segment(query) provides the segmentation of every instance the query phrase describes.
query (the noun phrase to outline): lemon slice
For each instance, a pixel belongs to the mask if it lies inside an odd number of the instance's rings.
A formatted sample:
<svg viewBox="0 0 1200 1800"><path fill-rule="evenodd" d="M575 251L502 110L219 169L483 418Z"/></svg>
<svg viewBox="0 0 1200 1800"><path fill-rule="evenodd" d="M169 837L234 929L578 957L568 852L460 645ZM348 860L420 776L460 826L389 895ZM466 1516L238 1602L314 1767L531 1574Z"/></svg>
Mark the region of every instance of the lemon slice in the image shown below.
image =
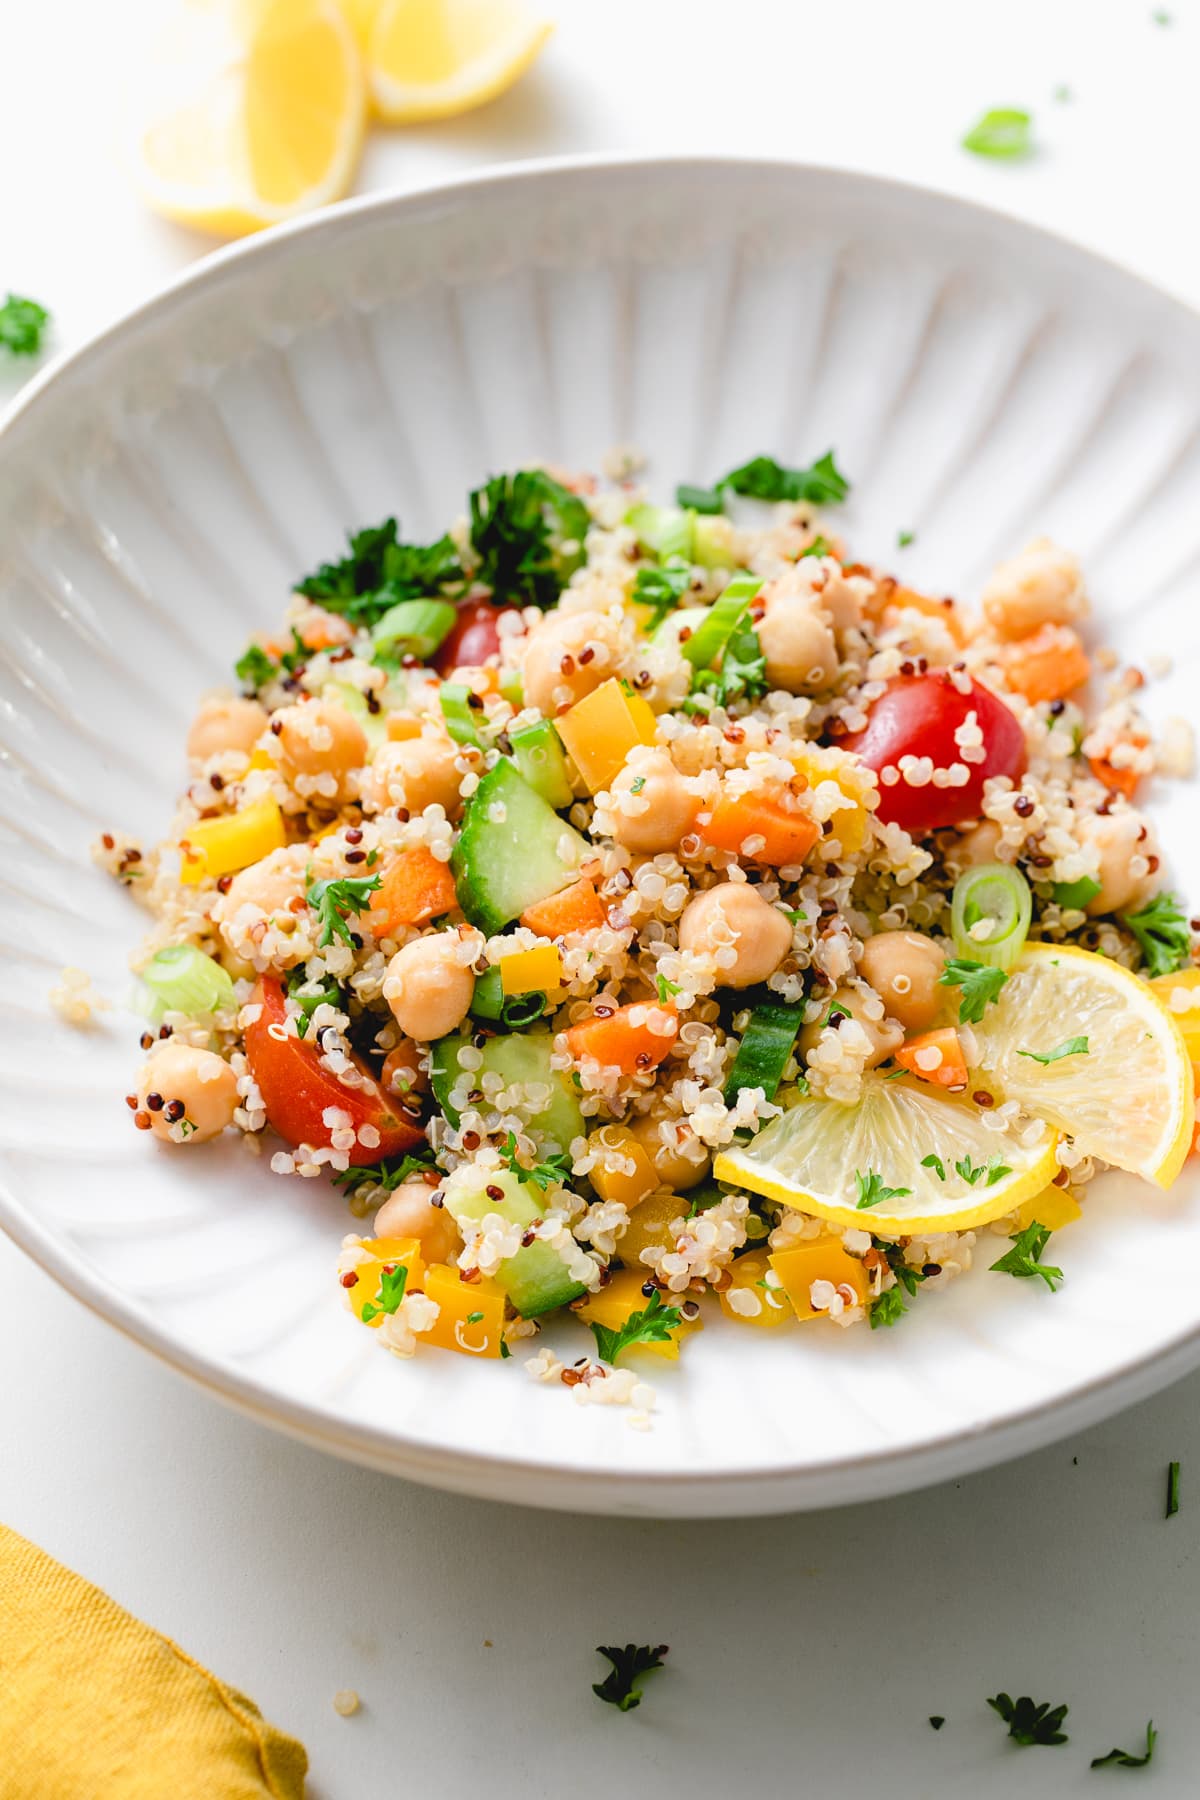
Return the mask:
<svg viewBox="0 0 1200 1800"><path fill-rule="evenodd" d="M919 1082L870 1074L855 1105L803 1096L750 1143L719 1154L714 1167L715 1178L841 1225L861 1228L888 1237L926 1232L965 1230L1001 1217L1047 1186L1057 1171L1055 1131L1027 1120L1015 1129L1000 1130L975 1104L938 1093Z"/></svg>
<svg viewBox="0 0 1200 1800"><path fill-rule="evenodd" d="M336 0L184 0L153 57L150 102L131 146L135 180L148 203L159 213L222 235L239 235L279 222L342 196L352 181L360 151L367 103L361 60L350 25Z"/></svg>
<svg viewBox="0 0 1200 1800"><path fill-rule="evenodd" d="M1191 1144L1195 1115L1192 1074L1185 1040L1163 994L1119 964L1100 955L1068 946L1028 945L993 1006L973 1029L977 1049L971 1059L1006 1096L1073 1139L1077 1150L1166 1188L1175 1179ZM1043 1056L1086 1038L1087 1052L1075 1051L1041 1064L1030 1052Z"/></svg>
<svg viewBox="0 0 1200 1800"><path fill-rule="evenodd" d="M554 28L552 23L517 0L379 0L366 42L367 73L372 101L379 115L392 122L411 122L455 115L484 103L510 87L531 64ZM350 0L357 18L361 18L365 0Z"/></svg>

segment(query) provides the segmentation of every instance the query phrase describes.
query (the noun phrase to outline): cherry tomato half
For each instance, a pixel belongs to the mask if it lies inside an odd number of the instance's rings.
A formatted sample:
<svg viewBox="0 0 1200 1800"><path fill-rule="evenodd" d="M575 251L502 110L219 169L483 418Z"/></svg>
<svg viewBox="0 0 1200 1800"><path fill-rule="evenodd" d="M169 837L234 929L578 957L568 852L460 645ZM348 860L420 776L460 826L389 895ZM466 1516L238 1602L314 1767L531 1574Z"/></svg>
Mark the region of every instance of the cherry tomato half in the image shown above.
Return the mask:
<svg viewBox="0 0 1200 1800"><path fill-rule="evenodd" d="M895 677L870 708L865 729L838 740L839 747L855 752L866 765L880 774L887 767L898 769L903 757L928 759L935 771L951 769L956 764L969 770L964 785L936 785L932 779L915 787L901 775L896 782L880 781L880 800L877 816L916 835L977 819L981 813L985 780L1002 775L1018 782L1026 767L1024 737L1016 716L995 694L975 681L962 693L946 670L932 670L927 673ZM982 735L983 760L966 760L955 736L973 711Z"/></svg>
<svg viewBox="0 0 1200 1800"><path fill-rule="evenodd" d="M439 647L432 664L443 677L458 667L481 667L499 653L500 645L497 623L500 616L515 609L484 600L465 600L458 603L458 621Z"/></svg>
<svg viewBox="0 0 1200 1800"><path fill-rule="evenodd" d="M354 1089L343 1086L320 1062L316 1044L290 1035L272 1035L271 1026L283 1027L286 1017L283 988L278 981L266 976L259 979L253 998L263 1008L257 1020L245 1031L245 1046L250 1069L258 1085L270 1126L290 1145L329 1146L331 1131L322 1118L326 1108L335 1107L348 1114L355 1130L368 1123L376 1127L381 1141L375 1146L356 1145L348 1154L351 1165L375 1163L384 1157L400 1155L424 1139L419 1125L398 1116L365 1065L354 1058L365 1085Z"/></svg>

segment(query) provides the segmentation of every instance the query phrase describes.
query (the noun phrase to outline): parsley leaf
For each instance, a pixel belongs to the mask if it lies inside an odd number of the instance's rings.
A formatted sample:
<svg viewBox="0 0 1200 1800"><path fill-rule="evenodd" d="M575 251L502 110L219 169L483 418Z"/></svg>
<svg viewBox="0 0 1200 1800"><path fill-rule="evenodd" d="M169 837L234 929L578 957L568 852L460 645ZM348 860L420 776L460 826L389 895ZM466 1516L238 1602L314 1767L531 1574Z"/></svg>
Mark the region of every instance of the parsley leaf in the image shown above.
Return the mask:
<svg viewBox="0 0 1200 1800"><path fill-rule="evenodd" d="M256 693L270 681L277 673L276 665L259 645L251 644L233 666L235 674L245 687L253 689Z"/></svg>
<svg viewBox="0 0 1200 1800"><path fill-rule="evenodd" d="M674 610L691 585L692 571L690 563L682 556L670 556L658 567L642 568L638 570L632 594L633 602L651 608L654 616L646 623L646 630L653 630Z"/></svg>
<svg viewBox="0 0 1200 1800"><path fill-rule="evenodd" d="M697 670L692 678L691 691L693 695L701 693L711 696L714 703L726 707L740 699L755 700L767 692L766 661L758 636L747 615L746 620L734 630L722 653L719 670L709 668Z"/></svg>
<svg viewBox="0 0 1200 1800"><path fill-rule="evenodd" d="M1174 894L1165 892L1159 894L1137 914L1120 915L1121 921L1135 936L1142 951L1147 973L1152 977L1174 972L1189 960L1191 936L1187 918Z"/></svg>
<svg viewBox="0 0 1200 1800"><path fill-rule="evenodd" d="M1063 1278L1062 1268L1042 1264L1041 1259L1046 1244L1051 1234L1050 1230L1035 1220L1012 1240L1012 1248L990 1266L992 1271L1007 1273L1015 1277L1040 1277L1052 1292Z"/></svg>
<svg viewBox="0 0 1200 1800"><path fill-rule="evenodd" d="M656 990L659 1002L663 1005L668 1004L670 999L680 992L680 987L660 974L655 977Z"/></svg>
<svg viewBox="0 0 1200 1800"><path fill-rule="evenodd" d="M585 503L542 470L532 469L495 477L470 494L470 541L481 562L477 577L488 585L498 600L551 608L572 574L585 562L584 541L591 517Z"/></svg>
<svg viewBox="0 0 1200 1800"><path fill-rule="evenodd" d="M400 1264L393 1267L386 1266L382 1269L380 1287L373 1302L364 1303L361 1315L363 1323L369 1324L375 1317L384 1314L394 1314L402 1301L408 1274L407 1266Z"/></svg>
<svg viewBox="0 0 1200 1800"><path fill-rule="evenodd" d="M1166 1510L1165 1517L1169 1518L1175 1515L1179 1510L1179 1489L1180 1463L1172 1460L1169 1464Z"/></svg>
<svg viewBox="0 0 1200 1800"><path fill-rule="evenodd" d="M1036 1061L1043 1066L1071 1056L1090 1054L1088 1036L1074 1036L1046 1053L1018 1049L1017 1054Z"/></svg>
<svg viewBox="0 0 1200 1800"><path fill-rule="evenodd" d="M854 1170L854 1178L856 1186L856 1207L861 1210L873 1207L892 1199L908 1196L912 1191L907 1188L893 1188L885 1185L880 1175L870 1169L864 1171Z"/></svg>
<svg viewBox="0 0 1200 1800"><path fill-rule="evenodd" d="M572 1175L572 1162L569 1156L556 1152L541 1160L531 1168L527 1168L518 1160L516 1135L510 1131L501 1152L510 1170L520 1178L534 1184L543 1192L553 1186L560 1186L569 1183Z"/></svg>
<svg viewBox="0 0 1200 1800"><path fill-rule="evenodd" d="M849 483L836 467L834 451L830 450L806 469L789 467L768 456L758 456L728 473L708 489L681 483L676 490L677 505L700 513L713 514L723 511L725 491L730 490L745 497L768 501L808 501L818 505L835 504L844 501L849 492ZM825 554L826 546L819 551L811 549L805 554Z"/></svg>
<svg viewBox="0 0 1200 1800"><path fill-rule="evenodd" d="M34 356L41 350L44 331L50 319L49 311L36 302L9 292L5 301L0 307L0 347L14 356Z"/></svg>
<svg viewBox="0 0 1200 1800"><path fill-rule="evenodd" d="M298 1035L302 1038L306 1036L316 1009L324 1003L341 1008L343 1001L343 994L338 984L330 978L326 979L316 992L301 992L308 979L302 964L289 976L288 987L289 996L295 1000L300 1010L297 1026Z"/></svg>
<svg viewBox="0 0 1200 1800"><path fill-rule="evenodd" d="M669 1340L672 1330L680 1324L681 1314L679 1307L664 1305L660 1291L656 1289L645 1310L630 1315L623 1326L616 1330L606 1327L595 1321L588 1322L596 1341L598 1353L603 1361L614 1365L623 1351L639 1343L660 1342Z"/></svg>
<svg viewBox="0 0 1200 1800"><path fill-rule="evenodd" d="M1021 109L1003 108L986 111L961 139L962 147L976 155L996 159L1021 159L1030 156L1034 149L1031 114Z"/></svg>
<svg viewBox="0 0 1200 1800"><path fill-rule="evenodd" d="M464 579L456 547L448 535L425 547L399 543L397 520L388 517L382 524L349 535L349 554L336 562L321 564L316 571L296 584L295 591L346 617L353 625L370 627L391 607L399 601L438 593L446 585Z"/></svg>
<svg viewBox="0 0 1200 1800"><path fill-rule="evenodd" d="M333 1184L349 1193L363 1187L379 1188L384 1195L391 1193L412 1175L425 1172L434 1167L431 1150L424 1147L420 1150L407 1153L401 1159L384 1159L373 1165L352 1165L343 1171L333 1171Z"/></svg>
<svg viewBox="0 0 1200 1800"><path fill-rule="evenodd" d="M986 1185L991 1186L1004 1177L1012 1172L1010 1167L1002 1164L998 1156L994 1156L986 1163L975 1164L969 1154L954 1163L955 1172L970 1186L974 1186L986 1176Z"/></svg>
<svg viewBox="0 0 1200 1800"><path fill-rule="evenodd" d="M921 1159L921 1166L933 1169L940 1180L944 1181L946 1177L944 1162L936 1153L931 1153Z"/></svg>
<svg viewBox="0 0 1200 1800"><path fill-rule="evenodd" d="M939 981L943 985L959 987L961 991L959 1010L959 1023L976 1023L982 1020L988 1004L996 1002L1007 979L1007 971L968 959L952 959L948 960Z"/></svg>
<svg viewBox="0 0 1200 1800"><path fill-rule="evenodd" d="M987 1699L987 1703L1009 1726L1009 1735L1021 1746L1057 1746L1069 1740L1060 1728L1069 1709L1065 1704L1051 1709L1049 1702L1035 1704L1029 1696L1022 1696L1014 1702L1006 1693L1001 1693Z"/></svg>
<svg viewBox="0 0 1200 1800"><path fill-rule="evenodd" d="M1158 1736L1152 1720L1146 1726L1146 1749L1143 1755L1137 1756L1116 1747L1105 1755L1091 1760L1090 1767L1097 1768L1111 1765L1130 1768L1146 1767L1152 1760Z"/></svg>
<svg viewBox="0 0 1200 1800"><path fill-rule="evenodd" d="M910 530L900 530L897 534L897 547L902 549L907 547L915 541L915 533Z"/></svg>
<svg viewBox="0 0 1200 1800"><path fill-rule="evenodd" d="M593 1691L601 1700L614 1705L622 1712L630 1711L641 1703L641 1689L634 1684L644 1675L663 1666L663 1659L668 1652L668 1645L654 1647L629 1644L625 1646L598 1646L596 1651L612 1664L612 1670L602 1683L593 1683Z"/></svg>
<svg viewBox="0 0 1200 1800"><path fill-rule="evenodd" d="M318 943L320 947L330 946L337 937L352 947L354 940L346 920L350 915L359 915L369 907L369 895L381 886L381 876L321 880L307 887L306 900L317 913L321 928Z"/></svg>
<svg viewBox="0 0 1200 1800"><path fill-rule="evenodd" d="M881 1294L870 1307L868 1315L869 1326L872 1330L882 1327L891 1327L906 1313L907 1308L901 1288L897 1286Z"/></svg>
<svg viewBox="0 0 1200 1800"><path fill-rule="evenodd" d="M829 542L823 535L817 534L800 554L798 561L810 557L822 558L831 554Z"/></svg>

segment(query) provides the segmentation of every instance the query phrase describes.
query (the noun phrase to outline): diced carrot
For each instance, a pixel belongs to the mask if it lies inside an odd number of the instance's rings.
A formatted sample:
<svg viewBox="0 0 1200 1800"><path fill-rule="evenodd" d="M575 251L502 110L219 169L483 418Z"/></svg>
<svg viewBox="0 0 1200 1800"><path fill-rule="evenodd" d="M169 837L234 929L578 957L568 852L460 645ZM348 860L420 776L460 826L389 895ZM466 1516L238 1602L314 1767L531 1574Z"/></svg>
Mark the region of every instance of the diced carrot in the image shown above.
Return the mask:
<svg viewBox="0 0 1200 1800"><path fill-rule="evenodd" d="M448 864L437 859L427 847L419 845L403 852L382 872L381 886L371 894L369 918L376 935L391 935L404 926L421 925L453 909L457 903L454 879Z"/></svg>
<svg viewBox="0 0 1200 1800"><path fill-rule="evenodd" d="M900 610L916 611L926 616L940 619L956 643L963 646L970 636L969 627L952 597L936 598L904 586L891 577L884 577L877 582L874 593L866 603L864 611L876 622L893 623L886 616Z"/></svg>
<svg viewBox="0 0 1200 1800"><path fill-rule="evenodd" d="M567 1030L566 1040L574 1060L594 1059L604 1067L615 1066L628 1074L642 1073L656 1067L668 1054L678 1032L678 1021L673 1011L650 1003L639 1003L614 1009L606 1015L599 1012ZM657 1031L650 1028L651 1018L660 1027ZM639 1014L640 1022L634 1024L632 1016Z"/></svg>
<svg viewBox="0 0 1200 1800"><path fill-rule="evenodd" d="M605 924L605 912L592 882L584 877L557 893L529 907L521 914L520 923L542 936L553 939L573 932L595 928Z"/></svg>
<svg viewBox="0 0 1200 1800"><path fill-rule="evenodd" d="M1091 665L1077 634L1068 627L1047 624L1034 634L1014 645L1004 654L1007 684L1031 703L1062 699L1084 684L1090 676Z"/></svg>
<svg viewBox="0 0 1200 1800"><path fill-rule="evenodd" d="M1120 793L1131 799L1138 785L1139 776L1137 771L1126 767L1116 767L1105 759L1092 757L1088 759L1092 774L1110 791Z"/></svg>
<svg viewBox="0 0 1200 1800"><path fill-rule="evenodd" d="M708 824L702 827L703 840L716 848L737 854L748 841L763 840L759 847L743 852L749 860L774 867L800 864L819 837L819 829L807 815L786 807L781 801L754 794L721 797L714 807Z"/></svg>
<svg viewBox="0 0 1200 1800"><path fill-rule="evenodd" d="M948 1089L960 1089L966 1087L968 1072L958 1034L952 1027L943 1027L909 1038L895 1053L895 1062L915 1076Z"/></svg>

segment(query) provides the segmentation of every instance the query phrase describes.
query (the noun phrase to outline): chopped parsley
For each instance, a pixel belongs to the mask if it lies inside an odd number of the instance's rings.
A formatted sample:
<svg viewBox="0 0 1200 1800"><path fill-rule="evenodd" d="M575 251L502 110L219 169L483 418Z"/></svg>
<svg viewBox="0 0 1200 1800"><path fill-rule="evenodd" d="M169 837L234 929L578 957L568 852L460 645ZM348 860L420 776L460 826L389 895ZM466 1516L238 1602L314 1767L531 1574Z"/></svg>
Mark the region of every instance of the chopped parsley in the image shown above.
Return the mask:
<svg viewBox="0 0 1200 1800"><path fill-rule="evenodd" d="M484 1316L483 1312L476 1311L467 1315L465 1322L468 1325L482 1322Z"/></svg>
<svg viewBox="0 0 1200 1800"><path fill-rule="evenodd" d="M1090 1764L1092 1768L1115 1766L1130 1768L1139 1768L1147 1766L1152 1760L1158 1736L1152 1720L1146 1725L1146 1747L1144 1755L1137 1756L1116 1747L1105 1755L1092 1759Z"/></svg>
<svg viewBox="0 0 1200 1800"><path fill-rule="evenodd" d="M448 535L425 547L399 543L397 519L389 518L379 525L349 535L349 555L335 562L322 564L297 584L295 591L346 617L354 626L371 627L398 601L437 594L448 584L462 583L463 575L456 547Z"/></svg>
<svg viewBox="0 0 1200 1800"><path fill-rule="evenodd" d="M591 518L586 504L544 471L533 468L495 477L470 494L470 542L479 559L478 579L489 586L498 600L549 608L556 604L561 590L585 560L584 541Z"/></svg>
<svg viewBox="0 0 1200 1800"><path fill-rule="evenodd" d="M656 989L659 1002L664 1005L668 1004L670 999L681 991L679 985L672 982L659 973L655 978Z"/></svg>
<svg viewBox="0 0 1200 1800"><path fill-rule="evenodd" d="M720 514L724 509L723 491L720 485L713 488L704 488L690 484L678 484L676 491L676 502L682 508L706 515Z"/></svg>
<svg viewBox="0 0 1200 1800"><path fill-rule="evenodd" d="M1004 1692L987 1699L987 1704L1008 1724L1010 1737L1021 1746L1058 1746L1068 1741L1067 1735L1060 1730L1069 1708L1065 1703L1051 1709L1049 1702L1034 1703L1030 1696L1023 1696L1014 1701Z"/></svg>
<svg viewBox="0 0 1200 1800"><path fill-rule="evenodd" d="M921 1159L921 1166L933 1169L941 1181L945 1181L946 1173L944 1162L936 1153L931 1152Z"/></svg>
<svg viewBox="0 0 1200 1800"><path fill-rule="evenodd" d="M1179 1510L1179 1493L1180 1463L1176 1461L1169 1462L1166 1506L1165 1517L1169 1518L1175 1515Z"/></svg>
<svg viewBox="0 0 1200 1800"><path fill-rule="evenodd" d="M767 691L766 662L758 635L747 617L732 633L721 656L719 671L709 668L696 670L692 678L690 693L710 698L712 703L726 707L739 700L757 700Z"/></svg>
<svg viewBox="0 0 1200 1800"><path fill-rule="evenodd" d="M1042 1065L1047 1065L1071 1056L1089 1054L1089 1041L1087 1036L1074 1036L1045 1053L1027 1050L1018 1050L1017 1055L1034 1060Z"/></svg>
<svg viewBox="0 0 1200 1800"><path fill-rule="evenodd" d="M822 558L832 553L827 539L818 533L800 554L799 561L809 557Z"/></svg>
<svg viewBox="0 0 1200 1800"><path fill-rule="evenodd" d="M0 347L13 356L34 356L41 351L44 331L51 317L47 309L30 299L9 292L0 309Z"/></svg>
<svg viewBox="0 0 1200 1800"><path fill-rule="evenodd" d="M837 504L845 500L849 492L849 483L836 466L834 453L831 449L807 468L789 467L768 456L758 456L726 474L709 489L683 484L675 491L678 506L708 514L723 511L725 492L731 491L742 496L769 502L788 501L806 501L819 505Z"/></svg>
<svg viewBox="0 0 1200 1800"><path fill-rule="evenodd" d="M912 544L915 540L915 533L909 530L900 530L897 535L897 547L901 549L905 548Z"/></svg>
<svg viewBox="0 0 1200 1800"><path fill-rule="evenodd" d="M901 1288L897 1286L881 1294L870 1307L868 1315L869 1326L872 1330L883 1327L892 1327L906 1313L907 1308Z"/></svg>
<svg viewBox="0 0 1200 1800"><path fill-rule="evenodd" d="M517 1142L514 1132L509 1131L501 1153L511 1171L521 1179L531 1182L544 1192L551 1187L562 1186L570 1181L572 1173L572 1164L569 1156L556 1152L541 1160L528 1169L518 1161Z"/></svg>
<svg viewBox="0 0 1200 1800"><path fill-rule="evenodd" d="M860 1210L870 1208L890 1200L907 1196L912 1192L907 1188L893 1188L885 1185L880 1175L869 1168L865 1171L854 1170L854 1178L856 1189L856 1208Z"/></svg>
<svg viewBox="0 0 1200 1800"><path fill-rule="evenodd" d="M959 1023L977 1023L982 1021L987 1006L996 1002L1008 978L1005 970L968 959L948 959L939 984L960 988Z"/></svg>
<svg viewBox="0 0 1200 1800"><path fill-rule="evenodd" d="M295 1000L299 1010L297 1033L300 1038L306 1037L316 1009L325 1003L341 1008L343 1004L343 995L339 985L330 978L326 979L315 994L301 991L308 979L302 964L289 976L288 989L289 997Z"/></svg>
<svg viewBox="0 0 1200 1800"><path fill-rule="evenodd" d="M962 147L974 154L986 158L1012 160L1027 158L1033 153L1032 116L1025 110L1012 108L990 109L966 132L961 141Z"/></svg>
<svg viewBox="0 0 1200 1800"><path fill-rule="evenodd" d="M344 1170L331 1172L334 1185L350 1193L362 1187L378 1188L385 1195L391 1193L412 1175L426 1172L434 1167L431 1150L426 1148L406 1154L400 1159L384 1159L373 1165L352 1165Z"/></svg>
<svg viewBox="0 0 1200 1800"><path fill-rule="evenodd" d="M1012 1248L990 1266L992 1271L1007 1273L1018 1278L1039 1277L1053 1293L1057 1283L1063 1280L1062 1268L1043 1264L1041 1258L1051 1233L1049 1229L1034 1220L1012 1240Z"/></svg>
<svg viewBox="0 0 1200 1800"><path fill-rule="evenodd" d="M806 911L799 909L783 909L785 918L786 916L793 926L802 922L807 922L808 916Z"/></svg>
<svg viewBox="0 0 1200 1800"><path fill-rule="evenodd" d="M307 888L306 901L317 913L321 929L318 943L320 947L328 947L338 938L353 947L354 939L347 923L348 916L360 914L370 906L369 895L381 886L381 876L350 878L317 881Z"/></svg>
<svg viewBox="0 0 1200 1800"><path fill-rule="evenodd" d="M646 780L644 776L637 776L631 784L630 791L633 794L639 794L645 788Z"/></svg>
<svg viewBox="0 0 1200 1800"><path fill-rule="evenodd" d="M384 1267L381 1272L380 1287L373 1302L365 1302L361 1315L362 1321L368 1325L377 1315L394 1314L402 1301L408 1274L407 1266L400 1264L393 1267Z"/></svg>
<svg viewBox="0 0 1200 1800"><path fill-rule="evenodd" d="M601 1683L593 1683L593 1692L602 1700L626 1712L640 1705L642 1697L640 1686L636 1685L644 1675L663 1666L663 1660L668 1652L668 1645L653 1647L628 1644L624 1646L597 1646L597 1653L609 1661L613 1668Z"/></svg>
<svg viewBox="0 0 1200 1800"><path fill-rule="evenodd" d="M598 1353L602 1360L614 1365L623 1351L640 1343L668 1341L672 1331L682 1321L679 1307L664 1305L660 1291L656 1289L645 1310L630 1315L623 1326L615 1330L594 1321L589 1322L596 1341Z"/></svg>
<svg viewBox="0 0 1200 1800"><path fill-rule="evenodd" d="M277 674L277 666L259 645L251 644L233 666L235 675L244 686L257 692Z"/></svg>
<svg viewBox="0 0 1200 1800"><path fill-rule="evenodd" d="M1175 894L1166 892L1158 895L1139 913L1120 915L1121 921L1137 940L1141 949L1148 975L1153 977L1174 972L1186 963L1190 954L1191 936L1188 920Z"/></svg>
<svg viewBox="0 0 1200 1800"><path fill-rule="evenodd" d="M669 556L660 566L638 569L631 600L652 610L653 616L647 623L647 630L655 629L674 610L691 585L692 569L688 560L680 556Z"/></svg>
<svg viewBox="0 0 1200 1800"><path fill-rule="evenodd" d="M975 1164L969 1154L954 1163L955 1172L970 1186L974 1186L986 1176L986 1185L991 1186L1004 1177L1012 1172L1010 1167L1002 1164L998 1156L991 1157L987 1163Z"/></svg>

